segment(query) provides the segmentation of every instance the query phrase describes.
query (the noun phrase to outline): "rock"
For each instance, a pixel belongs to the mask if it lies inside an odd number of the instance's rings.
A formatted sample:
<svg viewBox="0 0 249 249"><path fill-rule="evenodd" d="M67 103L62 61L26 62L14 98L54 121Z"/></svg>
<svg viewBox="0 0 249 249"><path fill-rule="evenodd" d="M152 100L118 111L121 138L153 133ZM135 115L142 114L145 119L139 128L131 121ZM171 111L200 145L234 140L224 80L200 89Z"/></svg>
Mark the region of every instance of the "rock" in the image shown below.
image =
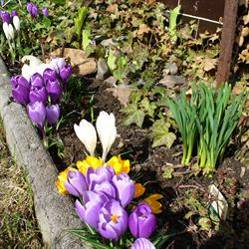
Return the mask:
<svg viewBox="0 0 249 249"><path fill-rule="evenodd" d="M126 86L119 86L117 87L109 88L106 90L112 93L114 97L116 97L123 106L127 106L129 101L130 93L131 95L132 89L130 87Z"/></svg>
<svg viewBox="0 0 249 249"><path fill-rule="evenodd" d="M178 71L178 67L177 67L176 63L167 63L165 66L164 71L163 69L163 74L164 76L169 75L176 75Z"/></svg>
<svg viewBox="0 0 249 249"><path fill-rule="evenodd" d="M169 88L173 88L178 85L182 85L186 84L186 80L185 77L181 76L173 75L166 75L159 81L159 85L160 84Z"/></svg>
<svg viewBox="0 0 249 249"><path fill-rule="evenodd" d="M97 71L97 64L94 58L89 58L87 54L82 50L78 49L66 48L65 49L59 48L52 52L51 55L52 56L62 57L70 59L70 61L74 69L74 73L78 75L83 76L94 73Z"/></svg>
<svg viewBox="0 0 249 249"><path fill-rule="evenodd" d="M112 87L115 86L116 86L117 79L115 77L111 76L107 78L104 82Z"/></svg>
<svg viewBox="0 0 249 249"><path fill-rule="evenodd" d="M108 70L108 66L106 62L103 58L101 58L98 60L97 67L97 72L96 79L101 80L103 80L105 75L107 74Z"/></svg>
<svg viewBox="0 0 249 249"><path fill-rule="evenodd" d="M105 47L114 46L118 45L117 44L117 42L115 42L112 38L108 38L110 39L103 40L100 44Z"/></svg>

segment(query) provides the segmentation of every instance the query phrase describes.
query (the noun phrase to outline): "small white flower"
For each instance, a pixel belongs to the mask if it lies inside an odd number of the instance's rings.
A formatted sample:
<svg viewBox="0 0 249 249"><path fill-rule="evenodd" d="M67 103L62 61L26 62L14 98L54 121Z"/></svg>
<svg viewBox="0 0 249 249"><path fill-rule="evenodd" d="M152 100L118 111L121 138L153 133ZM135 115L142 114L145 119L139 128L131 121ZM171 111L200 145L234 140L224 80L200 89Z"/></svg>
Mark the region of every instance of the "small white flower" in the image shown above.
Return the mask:
<svg viewBox="0 0 249 249"><path fill-rule="evenodd" d="M103 149L102 156L102 160L105 161L107 155L110 150L111 147L115 140L117 135L117 131L115 123L115 117L112 113L110 114L104 111L101 111L97 119L96 124L97 131L102 145L102 151Z"/></svg>
<svg viewBox="0 0 249 249"><path fill-rule="evenodd" d="M90 155L94 155L94 153L97 143L97 136L96 131L94 127L91 123L84 119L82 119L79 125L75 124L74 125L74 129L77 136L82 143L83 143Z"/></svg>
<svg viewBox="0 0 249 249"><path fill-rule="evenodd" d="M17 32L20 31L20 20L18 16L14 16L13 19L13 23L15 28Z"/></svg>

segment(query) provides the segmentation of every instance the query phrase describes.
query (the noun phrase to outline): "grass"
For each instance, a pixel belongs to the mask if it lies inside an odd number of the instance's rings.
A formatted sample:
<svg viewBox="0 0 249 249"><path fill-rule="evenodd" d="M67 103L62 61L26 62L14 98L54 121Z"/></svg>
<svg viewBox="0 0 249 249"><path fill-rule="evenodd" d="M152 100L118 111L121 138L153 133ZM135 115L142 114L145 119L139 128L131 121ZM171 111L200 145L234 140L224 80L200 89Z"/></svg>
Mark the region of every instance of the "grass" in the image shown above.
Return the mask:
<svg viewBox="0 0 249 249"><path fill-rule="evenodd" d="M1 120L0 121L0 248L10 249L17 248L23 249L28 248L37 249L42 247L41 236L38 227L34 212L34 207L33 202L32 191L25 175L21 168L17 167L10 155L6 145L4 132Z"/></svg>

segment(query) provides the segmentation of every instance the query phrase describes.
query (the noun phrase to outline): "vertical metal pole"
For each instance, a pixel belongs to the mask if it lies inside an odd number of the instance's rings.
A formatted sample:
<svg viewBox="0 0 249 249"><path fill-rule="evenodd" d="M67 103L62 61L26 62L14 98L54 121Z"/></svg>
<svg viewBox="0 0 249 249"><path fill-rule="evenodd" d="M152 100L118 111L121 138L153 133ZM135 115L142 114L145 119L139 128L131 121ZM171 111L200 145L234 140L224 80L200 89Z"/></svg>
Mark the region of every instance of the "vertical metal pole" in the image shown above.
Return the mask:
<svg viewBox="0 0 249 249"><path fill-rule="evenodd" d="M226 0L225 4L224 15L224 23L223 27L221 45L221 49L216 78L216 86L218 87L228 81L230 73L233 48L235 36L236 28L236 23L238 7L238 0Z"/></svg>

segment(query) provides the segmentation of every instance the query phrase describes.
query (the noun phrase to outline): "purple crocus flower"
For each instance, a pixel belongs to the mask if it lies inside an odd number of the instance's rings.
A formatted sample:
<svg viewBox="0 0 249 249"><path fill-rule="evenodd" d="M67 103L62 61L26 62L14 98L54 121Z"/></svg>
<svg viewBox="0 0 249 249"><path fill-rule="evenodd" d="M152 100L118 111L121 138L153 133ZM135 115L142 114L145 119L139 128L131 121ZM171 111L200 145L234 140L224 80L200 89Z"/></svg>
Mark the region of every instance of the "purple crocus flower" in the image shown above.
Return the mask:
<svg viewBox="0 0 249 249"><path fill-rule="evenodd" d="M42 10L43 15L47 17L49 16L49 12L47 7L43 7Z"/></svg>
<svg viewBox="0 0 249 249"><path fill-rule="evenodd" d="M6 11L1 11L1 18L4 24L4 22L5 22L9 24L10 24L11 20L11 18L10 14Z"/></svg>
<svg viewBox="0 0 249 249"><path fill-rule="evenodd" d="M15 10L14 9L11 13L11 15L12 17L17 16L18 16L18 12Z"/></svg>
<svg viewBox="0 0 249 249"><path fill-rule="evenodd" d="M62 58L56 57L52 59L50 63L50 67L59 75L60 74L60 70L66 66L66 63L64 58Z"/></svg>
<svg viewBox="0 0 249 249"><path fill-rule="evenodd" d="M3 6L5 2L3 1L5 0L1 0L1 6Z"/></svg>
<svg viewBox="0 0 249 249"><path fill-rule="evenodd" d="M45 86L43 78L39 73L36 73L32 75L30 79L31 85L31 86L36 87L41 87Z"/></svg>
<svg viewBox="0 0 249 249"><path fill-rule="evenodd" d="M46 83L46 88L49 96L50 96L53 103L57 103L62 93L62 88L60 83L59 80L55 79L57 80L48 80Z"/></svg>
<svg viewBox="0 0 249 249"><path fill-rule="evenodd" d="M48 68L44 70L43 74L43 78L46 84L48 81L53 81L57 80L57 76L56 72L52 69L50 68Z"/></svg>
<svg viewBox="0 0 249 249"><path fill-rule="evenodd" d="M69 171L67 178L67 181L65 182L65 186L67 190L70 194L75 196L77 197L82 196L85 191L87 190L87 186L86 181L84 175L82 175L79 171L75 170L76 171Z"/></svg>
<svg viewBox="0 0 249 249"><path fill-rule="evenodd" d="M92 227L96 229L97 229L99 220L99 216L98 215L99 211L103 205L108 199L103 195L101 195L92 191L85 191L83 194L82 199L83 197L83 201L82 203L78 200L76 200L75 205L76 211L81 220L83 221Z"/></svg>
<svg viewBox="0 0 249 249"><path fill-rule="evenodd" d="M29 95L30 87L29 83L25 78L20 75L18 75L11 78L12 91L12 95L15 101L15 102L26 105L29 101Z"/></svg>
<svg viewBox="0 0 249 249"><path fill-rule="evenodd" d="M35 19L38 15L38 8L37 4L30 2L28 3L27 4L27 10L33 19Z"/></svg>
<svg viewBox="0 0 249 249"><path fill-rule="evenodd" d="M39 87L31 86L30 92L29 95L29 99L31 103L33 103L37 101L44 102L42 103L46 104L48 99L48 94L45 87Z"/></svg>
<svg viewBox="0 0 249 249"><path fill-rule="evenodd" d="M48 106L46 108L47 118L47 122L51 125L56 124L60 116L60 109L58 104L54 105Z"/></svg>
<svg viewBox="0 0 249 249"><path fill-rule="evenodd" d="M72 73L72 66L69 64L66 65L62 68L61 68L59 73L61 78L64 82L67 82L70 77L71 77Z"/></svg>
<svg viewBox="0 0 249 249"><path fill-rule="evenodd" d="M134 237L139 238L149 238L154 231L155 231L157 222L156 219L155 215L152 213L151 209L147 204L141 203L135 209L131 214L129 217L129 221L128 222L130 231Z"/></svg>
<svg viewBox="0 0 249 249"><path fill-rule="evenodd" d="M89 189L91 189L93 188L95 184L99 184L106 181L111 182L112 179L115 173L112 167L103 167L97 168L95 171L94 169L90 167L87 171L86 177L88 185L89 185Z"/></svg>
<svg viewBox="0 0 249 249"><path fill-rule="evenodd" d="M111 240L118 240L119 237L122 236L127 229L128 217L127 213L118 201L112 200L110 201L105 203L101 209L100 208L99 215L98 232L105 238Z"/></svg>
<svg viewBox="0 0 249 249"><path fill-rule="evenodd" d="M119 200L122 206L125 207L131 202L134 197L135 190L135 186L133 182L127 174L123 173L122 174L116 175L113 177L112 181L115 187L116 187L118 200Z"/></svg>
<svg viewBox="0 0 249 249"><path fill-rule="evenodd" d="M35 102L33 103L29 103L27 106L27 112L32 122L36 125L42 130L44 127L45 122L46 118L46 109L43 103L41 102Z"/></svg>
<svg viewBox="0 0 249 249"><path fill-rule="evenodd" d="M131 249L156 249L156 248L148 239L144 238L137 238L139 239L135 239L137 240L132 244Z"/></svg>

